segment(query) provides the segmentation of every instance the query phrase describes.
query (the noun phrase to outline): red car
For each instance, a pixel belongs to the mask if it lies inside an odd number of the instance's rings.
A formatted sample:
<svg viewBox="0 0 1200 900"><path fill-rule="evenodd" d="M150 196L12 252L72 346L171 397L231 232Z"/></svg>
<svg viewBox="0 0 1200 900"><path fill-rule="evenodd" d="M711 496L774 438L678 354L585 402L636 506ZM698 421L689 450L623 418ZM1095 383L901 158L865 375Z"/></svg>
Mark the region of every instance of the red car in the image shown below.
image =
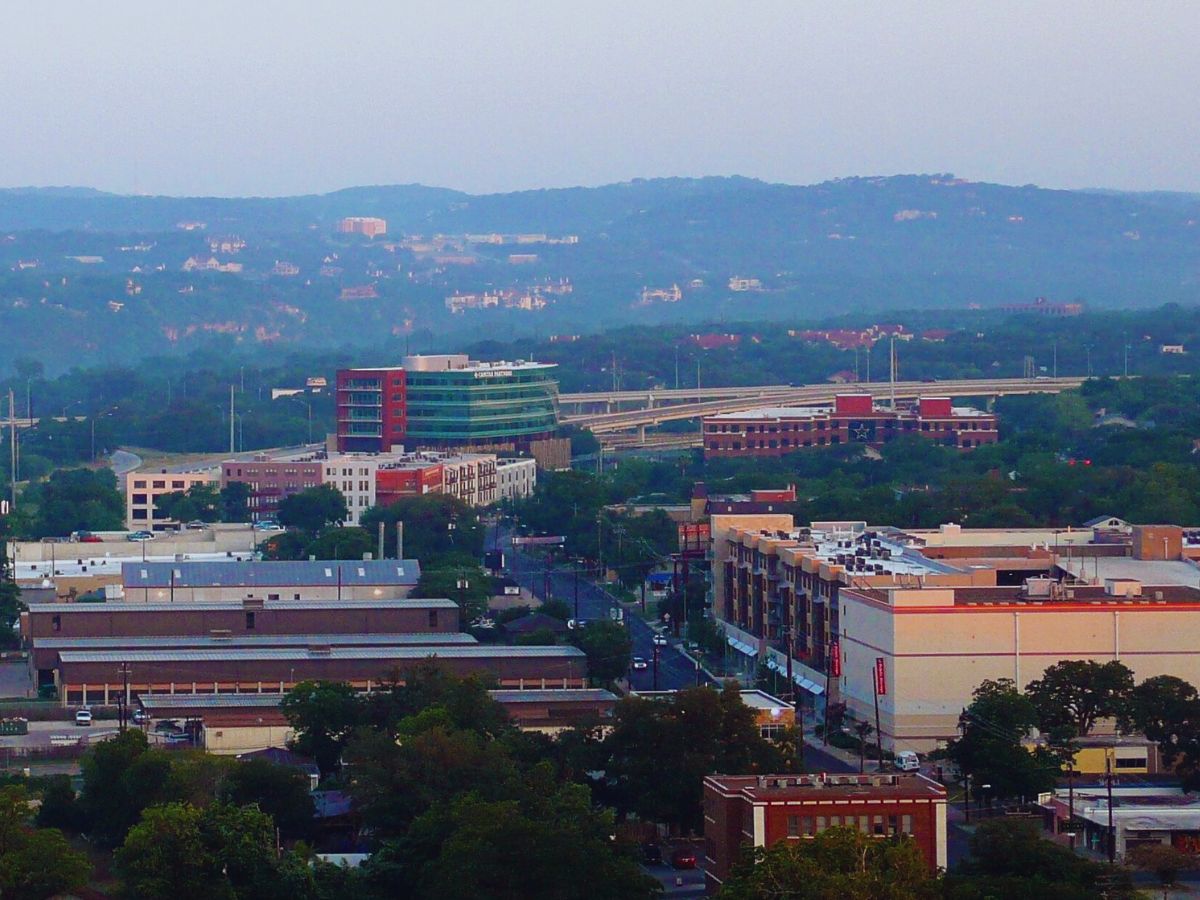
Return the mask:
<svg viewBox="0 0 1200 900"><path fill-rule="evenodd" d="M697 861L696 853L689 848L682 847L675 850L671 857L671 865L676 869L696 869Z"/></svg>
<svg viewBox="0 0 1200 900"><path fill-rule="evenodd" d="M82 536L78 539L80 543L103 543L103 538L93 534L87 534L89 535Z"/></svg>

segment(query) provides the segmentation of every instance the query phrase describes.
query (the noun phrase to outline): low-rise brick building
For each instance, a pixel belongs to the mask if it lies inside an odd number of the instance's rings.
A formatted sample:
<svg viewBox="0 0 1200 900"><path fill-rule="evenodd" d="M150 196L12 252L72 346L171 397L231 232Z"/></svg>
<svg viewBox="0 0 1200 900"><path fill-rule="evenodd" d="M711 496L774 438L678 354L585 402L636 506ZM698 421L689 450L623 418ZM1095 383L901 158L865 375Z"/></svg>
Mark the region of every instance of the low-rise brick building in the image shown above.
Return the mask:
<svg viewBox="0 0 1200 900"><path fill-rule="evenodd" d="M703 781L705 836L704 866L708 891L718 890L739 858L744 846L769 847L782 841L801 842L831 827L852 827L882 840L906 834L916 842L932 871L947 866L947 792L942 785L921 774L790 775L742 776L712 775Z"/></svg>
<svg viewBox="0 0 1200 900"><path fill-rule="evenodd" d="M809 448L857 443L876 448L904 435L916 435L961 449L970 449L998 441L996 418L993 414L971 408L953 406L950 397L921 397L915 405L901 406L895 409L876 406L870 394L844 394L836 396L834 406L796 407L766 407L705 417L702 421L703 443L706 458L744 457L777 457Z"/></svg>

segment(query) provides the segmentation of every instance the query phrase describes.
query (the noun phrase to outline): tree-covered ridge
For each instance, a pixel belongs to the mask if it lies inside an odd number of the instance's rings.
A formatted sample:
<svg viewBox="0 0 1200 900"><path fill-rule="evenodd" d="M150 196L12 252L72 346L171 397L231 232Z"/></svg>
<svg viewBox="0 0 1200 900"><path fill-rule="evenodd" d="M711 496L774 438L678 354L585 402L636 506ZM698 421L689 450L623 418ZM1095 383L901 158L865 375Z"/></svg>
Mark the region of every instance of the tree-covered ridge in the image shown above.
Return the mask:
<svg viewBox="0 0 1200 900"><path fill-rule="evenodd" d="M418 186L357 188L320 196L268 199L125 197L96 193L6 192L0 205L0 328L49 337L48 347L90 360L148 356L167 346L190 349L219 336L242 347L369 345L381 334L428 333L482 338L499 330L531 336L630 323L818 319L835 310L964 309L973 304L991 307L1044 296L1118 308L1194 302L1200 198L1049 190L967 182L942 174L849 179L808 186L769 184L742 178L658 179L597 187L477 196ZM575 289L539 312L495 309L463 316L450 315L444 297L566 278ZM579 236L579 243L452 247L447 253L468 255L471 264L443 265L436 254L384 246L406 235L463 235L495 232ZM389 240L370 243L334 233L335 220L350 215L379 215L388 220ZM183 272L185 259L215 255L244 267L233 274ZM680 302L635 305L642 287L683 286ZM236 254L213 253L209 240L228 234L247 242ZM730 277L758 278L762 291L730 292ZM345 300L342 290L372 284L376 297ZM531 249L534 262L513 266L508 256ZM297 275L277 275L279 261L299 267ZM204 222L204 229L180 230L180 222Z"/></svg>

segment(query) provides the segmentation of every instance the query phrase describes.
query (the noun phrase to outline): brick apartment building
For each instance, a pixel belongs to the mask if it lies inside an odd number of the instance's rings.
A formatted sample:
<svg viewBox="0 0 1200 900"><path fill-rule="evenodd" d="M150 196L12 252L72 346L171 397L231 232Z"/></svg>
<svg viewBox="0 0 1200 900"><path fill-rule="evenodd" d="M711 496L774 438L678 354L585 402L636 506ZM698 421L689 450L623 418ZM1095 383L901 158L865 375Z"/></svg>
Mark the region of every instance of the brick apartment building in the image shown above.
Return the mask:
<svg viewBox="0 0 1200 900"><path fill-rule="evenodd" d="M843 394L836 396L833 407L768 407L709 416L702 420L703 441L706 458L743 457L776 457L807 448L859 443L876 448L903 435L919 435L963 450L997 442L998 435L995 415L970 408L953 406L950 398L930 397L919 399L915 405L894 409L875 406L870 394Z"/></svg>
<svg viewBox="0 0 1200 900"><path fill-rule="evenodd" d="M826 775L707 776L703 786L705 833L704 869L709 893L719 889L746 846L770 847L782 841L803 842L831 827L850 827L883 840L906 834L915 841L932 871L947 866L947 796L945 787L921 774L910 774Z"/></svg>
<svg viewBox="0 0 1200 900"><path fill-rule="evenodd" d="M253 460L230 460L221 464L220 485L223 489L233 482L245 482L249 487L248 508L252 521L273 520L278 514L279 505L284 498L322 484L322 462L314 458L298 460L277 460L262 456Z"/></svg>

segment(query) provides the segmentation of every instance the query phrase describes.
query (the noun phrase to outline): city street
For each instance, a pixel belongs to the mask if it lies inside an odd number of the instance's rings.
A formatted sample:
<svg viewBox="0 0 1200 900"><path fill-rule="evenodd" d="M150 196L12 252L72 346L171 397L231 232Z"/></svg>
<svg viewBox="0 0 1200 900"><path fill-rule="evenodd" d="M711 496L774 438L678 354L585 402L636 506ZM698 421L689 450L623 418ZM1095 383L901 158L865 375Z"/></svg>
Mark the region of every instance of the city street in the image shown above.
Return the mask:
<svg viewBox="0 0 1200 900"><path fill-rule="evenodd" d="M537 598L545 600L545 591L548 580L550 597L565 601L572 609L574 617L585 622L611 618L611 611L619 606L616 599L581 572L577 578L570 568L556 566L551 569L547 580L545 561L512 548L509 532L501 530L499 535L489 528L487 547L499 546L505 552L508 570L521 586L531 591ZM677 642L672 639L667 646L660 646L657 663L657 690L672 690L711 682L709 678L678 650ZM632 655L647 660L648 669L630 673L630 685L635 690L655 690L655 659L652 627L630 610L624 617L633 642Z"/></svg>

